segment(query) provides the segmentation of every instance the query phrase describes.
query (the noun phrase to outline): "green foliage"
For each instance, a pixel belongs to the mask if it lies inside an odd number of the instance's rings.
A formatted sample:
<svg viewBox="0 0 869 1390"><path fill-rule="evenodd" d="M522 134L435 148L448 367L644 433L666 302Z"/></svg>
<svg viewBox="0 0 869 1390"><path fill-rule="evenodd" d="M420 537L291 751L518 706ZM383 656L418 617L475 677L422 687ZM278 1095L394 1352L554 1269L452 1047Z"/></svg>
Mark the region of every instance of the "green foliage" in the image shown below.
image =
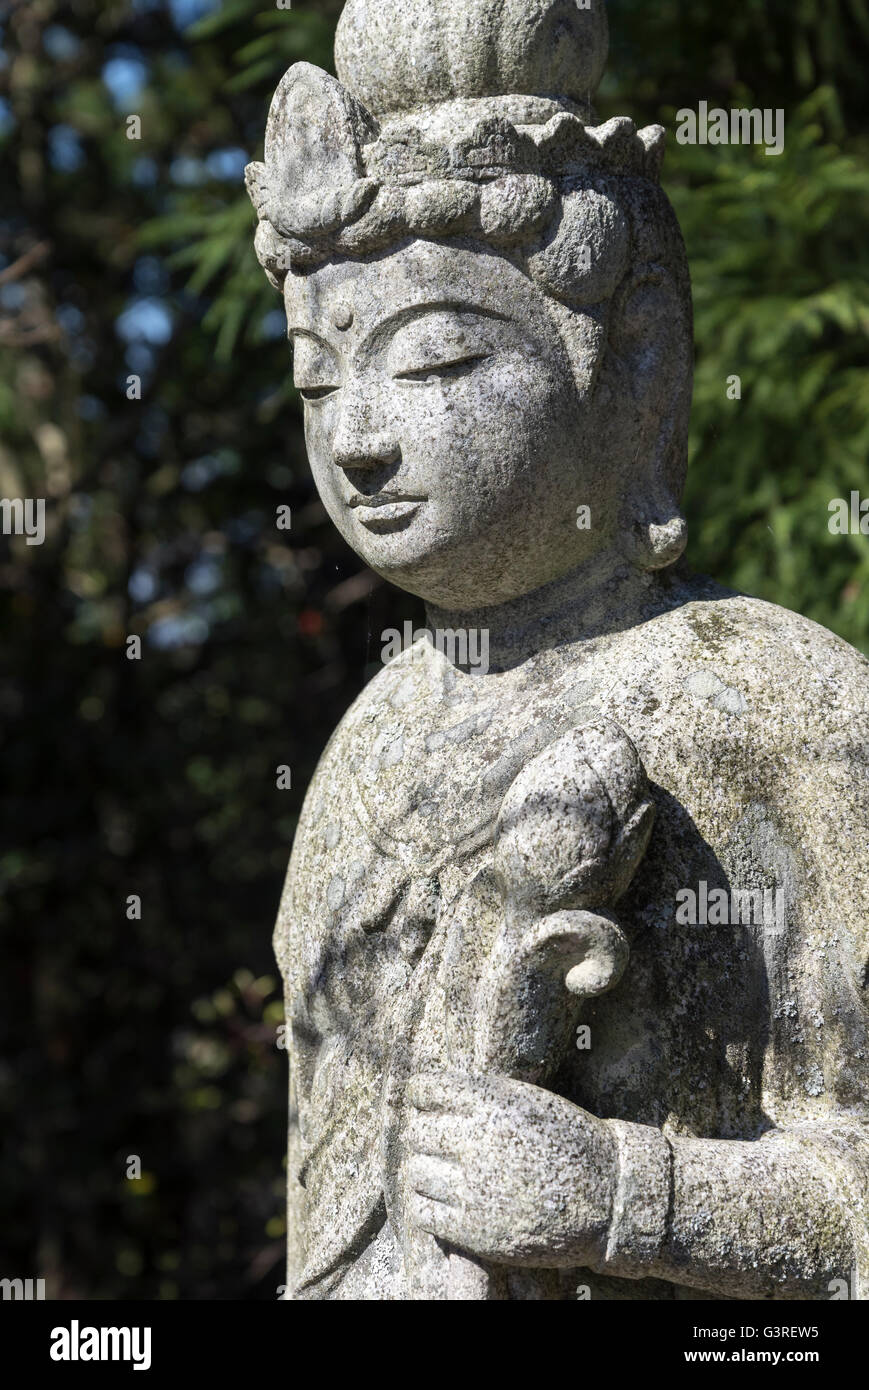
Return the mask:
<svg viewBox="0 0 869 1390"><path fill-rule="evenodd" d="M869 243L866 236L869 168L863 159L830 140L822 118L834 108L832 93L824 88L792 112L784 156L776 157L738 147L682 147L672 162L670 191L684 230L693 274L696 319L697 369L688 496L695 564L741 589L795 609L833 629L855 645L869 651L869 540L864 536L833 536L828 529L830 499L869 492ZM727 381L733 374L741 378L742 399L727 400Z"/></svg>
<svg viewBox="0 0 869 1390"><path fill-rule="evenodd" d="M670 0L651 6L641 0L610 3L613 45L600 103L603 118L626 112L640 122L661 122L670 133L663 183L679 215L691 265L696 321L696 383L686 504L691 530L689 561L722 582L798 610L869 653L869 539L829 534L829 502L854 490L869 496L869 290L869 145L864 74L869 45L869 7L864 0L753 0L727 6ZM721 108L782 108L785 121L785 154L771 157L758 148L677 145L673 135L679 109L696 109L701 99ZM742 400L727 400L727 380L737 374L742 380Z"/></svg>

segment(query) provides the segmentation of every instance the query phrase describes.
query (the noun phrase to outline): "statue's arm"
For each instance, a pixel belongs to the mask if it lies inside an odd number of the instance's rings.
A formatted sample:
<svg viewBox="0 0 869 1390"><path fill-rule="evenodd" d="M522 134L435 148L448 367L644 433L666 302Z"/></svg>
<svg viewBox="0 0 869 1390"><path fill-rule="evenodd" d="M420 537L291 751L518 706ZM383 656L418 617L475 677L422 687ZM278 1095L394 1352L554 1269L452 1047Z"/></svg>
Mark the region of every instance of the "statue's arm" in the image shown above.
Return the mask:
<svg viewBox="0 0 869 1390"><path fill-rule="evenodd" d="M795 781L782 787L776 812L788 843L796 847L795 862L813 867L797 881L797 913L768 972L771 1040L765 1075L775 1126L753 1142L673 1136L639 1126L615 1124L620 1142L620 1169L607 1262L627 1276L652 1275L716 1293L737 1297L832 1298L846 1280L852 1298L862 1270L863 1297L869 1297L869 1019L865 998L869 969L866 868L854 847L869 843L869 789L862 761L847 755L847 739L844 752L807 767L794 749L786 763ZM798 1010L800 1051L788 1055L788 1037L775 1030L783 988ZM865 743L865 725L850 732L857 745ZM805 1089L810 1076L817 1089Z"/></svg>
<svg viewBox="0 0 869 1390"><path fill-rule="evenodd" d="M669 1140L658 1130L630 1124L611 1124L619 1139L619 1167L612 1221L601 1271L628 1278L656 1277L724 1296L748 1298L830 1299L844 1289L857 1298L855 1273L864 1265L866 1250L866 1190L859 1176L869 1168L869 1136L855 1120L809 1126L794 1131L776 1130L754 1142L681 1138Z"/></svg>

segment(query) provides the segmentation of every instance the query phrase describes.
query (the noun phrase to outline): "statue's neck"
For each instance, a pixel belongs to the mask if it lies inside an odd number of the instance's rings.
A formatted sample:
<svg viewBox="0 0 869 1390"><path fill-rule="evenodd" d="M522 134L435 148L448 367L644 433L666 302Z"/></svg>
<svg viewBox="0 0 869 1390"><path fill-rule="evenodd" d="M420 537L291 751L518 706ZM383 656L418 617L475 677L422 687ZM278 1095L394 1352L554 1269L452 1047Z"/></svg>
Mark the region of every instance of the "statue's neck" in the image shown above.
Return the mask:
<svg viewBox="0 0 869 1390"><path fill-rule="evenodd" d="M489 669L498 671L510 668L546 649L565 643L591 639L630 628L668 606L659 575L639 569L618 557L603 565L598 561L593 571L583 568L498 606L457 611L426 604L428 627L434 631L488 632Z"/></svg>

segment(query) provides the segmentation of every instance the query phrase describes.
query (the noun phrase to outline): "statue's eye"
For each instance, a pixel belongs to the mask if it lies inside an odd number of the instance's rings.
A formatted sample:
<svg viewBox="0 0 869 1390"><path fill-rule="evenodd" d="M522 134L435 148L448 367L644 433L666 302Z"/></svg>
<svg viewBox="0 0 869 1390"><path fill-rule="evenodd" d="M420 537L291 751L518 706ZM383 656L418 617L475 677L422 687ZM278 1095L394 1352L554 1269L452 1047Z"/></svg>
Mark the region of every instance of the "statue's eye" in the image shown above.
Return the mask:
<svg viewBox="0 0 869 1390"><path fill-rule="evenodd" d="M316 387L297 387L299 394L305 402L312 403L323 400L336 393L338 386L318 386Z"/></svg>
<svg viewBox="0 0 869 1390"><path fill-rule="evenodd" d="M309 334L300 330L293 335L293 377L297 391L305 402L312 405L326 399L337 391L342 378L340 363L325 343Z"/></svg>
<svg viewBox="0 0 869 1390"><path fill-rule="evenodd" d="M445 361L440 361L417 367L408 367L394 372L395 379L420 382L432 379L444 379L466 375L476 366L490 359L493 354L485 352L475 352Z"/></svg>

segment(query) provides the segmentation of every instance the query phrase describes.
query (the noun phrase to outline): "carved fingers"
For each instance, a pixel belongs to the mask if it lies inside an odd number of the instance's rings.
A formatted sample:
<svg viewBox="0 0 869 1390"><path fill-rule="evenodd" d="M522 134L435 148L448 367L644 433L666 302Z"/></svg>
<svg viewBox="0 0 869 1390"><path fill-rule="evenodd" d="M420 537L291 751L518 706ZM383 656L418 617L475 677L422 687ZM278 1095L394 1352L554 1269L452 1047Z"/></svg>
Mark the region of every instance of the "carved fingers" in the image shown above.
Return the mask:
<svg viewBox="0 0 869 1390"><path fill-rule="evenodd" d="M410 1219L423 1230L475 1256L497 1262L537 1264L553 1267L572 1264L598 1247L608 1227L615 1173L616 1145L605 1124L551 1092L504 1077L450 1072L413 1077L407 1092L410 1117L406 1132L405 1192Z"/></svg>

